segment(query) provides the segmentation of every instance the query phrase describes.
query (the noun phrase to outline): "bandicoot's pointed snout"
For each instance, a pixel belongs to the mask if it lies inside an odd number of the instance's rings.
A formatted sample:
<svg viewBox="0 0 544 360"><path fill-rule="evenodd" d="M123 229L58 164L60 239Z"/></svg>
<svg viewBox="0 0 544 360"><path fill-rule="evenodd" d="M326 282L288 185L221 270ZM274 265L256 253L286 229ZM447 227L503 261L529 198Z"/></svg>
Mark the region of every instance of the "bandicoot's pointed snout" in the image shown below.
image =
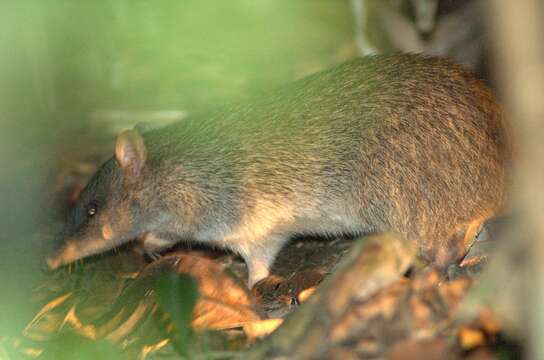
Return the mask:
<svg viewBox="0 0 544 360"><path fill-rule="evenodd" d="M79 253L75 244L71 242L67 242L54 256L48 257L46 259L48 266L51 270L55 270L62 265L70 263L82 257Z"/></svg>
<svg viewBox="0 0 544 360"><path fill-rule="evenodd" d="M54 270L58 268L59 267L61 263L59 259L58 258L48 257L47 256L46 261L48 266L50 270Z"/></svg>
<svg viewBox="0 0 544 360"><path fill-rule="evenodd" d="M46 261L50 269L53 270L63 265L68 264L80 259L90 256L108 251L115 247L128 242L128 240L121 241L117 243L101 238L89 238L91 239L77 240L70 239L66 241L64 245L60 248L58 252L52 256L46 257ZM108 237L111 237L111 229L108 231L110 232ZM107 237L104 234L103 237Z"/></svg>

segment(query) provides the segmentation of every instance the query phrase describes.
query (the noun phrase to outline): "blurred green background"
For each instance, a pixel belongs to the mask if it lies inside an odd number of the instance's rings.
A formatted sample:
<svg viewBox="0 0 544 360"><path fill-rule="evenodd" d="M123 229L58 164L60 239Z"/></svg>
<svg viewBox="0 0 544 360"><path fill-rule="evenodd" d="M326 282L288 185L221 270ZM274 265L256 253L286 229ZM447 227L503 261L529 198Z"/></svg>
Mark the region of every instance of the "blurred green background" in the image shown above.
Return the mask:
<svg viewBox="0 0 544 360"><path fill-rule="evenodd" d="M54 240L46 235L54 218L48 197L60 163L68 157L77 157L90 151L96 139L106 137L112 142L112 132L141 120L159 121L206 109L268 89L356 56L351 9L349 0L184 0L180 1L106 0L81 1L65 0L2 0L0 4L0 238L1 249L0 270L2 284L0 303L0 335L19 331L36 308L29 300L31 289L39 284L39 276L44 274L43 256Z"/></svg>

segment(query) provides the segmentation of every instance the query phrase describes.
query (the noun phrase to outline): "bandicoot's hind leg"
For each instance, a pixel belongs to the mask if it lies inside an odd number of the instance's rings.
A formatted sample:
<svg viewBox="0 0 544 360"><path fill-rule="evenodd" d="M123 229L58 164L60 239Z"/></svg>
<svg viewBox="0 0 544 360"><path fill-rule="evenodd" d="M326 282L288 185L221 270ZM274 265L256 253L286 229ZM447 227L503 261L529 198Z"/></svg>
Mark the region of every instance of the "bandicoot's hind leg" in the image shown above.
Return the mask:
<svg viewBox="0 0 544 360"><path fill-rule="evenodd" d="M459 262L468 252L474 243L478 234L486 219L478 219L459 227L443 242L437 241L436 244L438 244L432 251L432 264L439 269L444 269L448 266Z"/></svg>

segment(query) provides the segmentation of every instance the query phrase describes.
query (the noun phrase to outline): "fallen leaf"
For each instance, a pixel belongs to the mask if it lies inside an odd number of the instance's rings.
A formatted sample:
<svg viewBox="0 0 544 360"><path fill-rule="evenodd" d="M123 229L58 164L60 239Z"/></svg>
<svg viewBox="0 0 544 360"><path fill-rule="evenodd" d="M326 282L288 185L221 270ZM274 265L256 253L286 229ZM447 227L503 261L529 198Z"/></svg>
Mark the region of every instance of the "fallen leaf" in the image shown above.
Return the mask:
<svg viewBox="0 0 544 360"><path fill-rule="evenodd" d="M485 334L481 330L473 328L467 326L463 326L459 329L458 336L459 342L462 349L467 351L486 345Z"/></svg>
<svg viewBox="0 0 544 360"><path fill-rule="evenodd" d="M56 298L52 300L42 307L38 313L34 317L25 328L23 331L23 335L27 335L28 331L33 328L38 321L40 321L43 316L51 311L66 301L73 293L67 293Z"/></svg>
<svg viewBox="0 0 544 360"><path fill-rule="evenodd" d="M301 303L305 302L312 294L316 291L317 287L310 287L312 288L308 288L300 292L298 296L298 301Z"/></svg>
<svg viewBox="0 0 544 360"><path fill-rule="evenodd" d="M244 332L250 341L254 341L256 339L262 338L267 336L277 329L282 323L284 319L268 319L264 320L260 320L251 322L247 322L243 327Z"/></svg>

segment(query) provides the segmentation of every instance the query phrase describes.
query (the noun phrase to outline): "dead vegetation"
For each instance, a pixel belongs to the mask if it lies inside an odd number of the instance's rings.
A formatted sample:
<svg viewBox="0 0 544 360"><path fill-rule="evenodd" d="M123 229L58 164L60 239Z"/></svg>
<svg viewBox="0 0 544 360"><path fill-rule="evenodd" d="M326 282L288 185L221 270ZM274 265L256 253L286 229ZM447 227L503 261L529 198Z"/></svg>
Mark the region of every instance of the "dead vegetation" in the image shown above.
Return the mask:
<svg viewBox="0 0 544 360"><path fill-rule="evenodd" d="M92 353L98 348L115 358L212 358L375 359L382 358L399 359L403 358L477 359L496 358L499 351L513 357L518 349L507 344L502 337L502 323L489 309L483 309L474 318L459 320L457 314L466 294L478 280L479 270L484 266L490 241L481 237L461 267L450 268L447 274L440 274L417 263L411 244L395 233L385 233L358 239L339 239L328 241L317 239L296 239L281 253L271 275L248 290L245 284L247 272L242 260L233 255L206 248L179 246L153 261L139 251L138 244L68 266L50 274L47 281L35 290L34 303L43 305L18 339L4 339L3 344L12 352L39 358L56 358L87 343L93 344ZM72 190L60 191L73 197L79 186L73 177L68 177ZM86 169L91 173L92 166L77 168L80 174Z"/></svg>
<svg viewBox="0 0 544 360"><path fill-rule="evenodd" d="M481 285L480 270L486 266L489 248L494 248L494 241L476 243L470 256L464 260L464 267L450 269L446 275L438 274L415 263L401 238L393 235L381 235L380 240L364 238L351 251L352 240L339 239L328 242L311 239L293 242L278 258L273 274L250 290L245 287L245 264L236 257L208 249L178 248L153 262L128 248L72 265L50 274L47 280L35 289L32 302L40 308L21 336L0 338L0 357L10 359L22 355L32 358L74 358L75 350L82 359L85 352L104 358L177 358L181 357L221 359L234 358L310 358L469 359L518 358L522 354L519 339L506 335L504 321L491 310L479 307L469 318L460 315L467 292ZM524 151L536 158L524 165L526 186L525 201L537 207L543 203L533 197L540 193L541 177L534 176L541 151L530 151L530 146L542 143L537 130L538 123L528 120L539 115L539 107L517 105L527 125L523 132L533 140ZM503 271L494 273L495 287L485 296L493 301L504 301L504 294L519 305L523 286L515 282L522 277L530 283L537 271L520 271L517 263L505 268L503 262L494 263ZM511 46L523 44L524 35L513 31L510 43L504 46L504 57L513 57L503 70L517 86L508 87L514 102L522 103L523 93L518 89L527 89L534 97L541 93L518 78L526 73L535 80L531 72L520 74L510 69L527 69L531 57L521 51L511 50ZM93 158L63 171L54 190L64 194L61 202L64 206L75 199L87 176L95 170L97 160ZM162 294L180 307L173 310L159 297L161 279L179 292ZM529 228L534 237L543 223L535 211ZM511 1L513 8L502 11L518 17L519 25L531 23L511 9L524 9ZM192 331L180 335L180 327L189 313ZM533 300L524 315L537 310L539 304ZM370 254L380 257L380 261L368 261ZM538 330L538 319L532 319L532 326ZM523 30L523 26L514 26L510 29ZM537 331L532 341L538 343ZM506 22L500 28L509 29Z"/></svg>

